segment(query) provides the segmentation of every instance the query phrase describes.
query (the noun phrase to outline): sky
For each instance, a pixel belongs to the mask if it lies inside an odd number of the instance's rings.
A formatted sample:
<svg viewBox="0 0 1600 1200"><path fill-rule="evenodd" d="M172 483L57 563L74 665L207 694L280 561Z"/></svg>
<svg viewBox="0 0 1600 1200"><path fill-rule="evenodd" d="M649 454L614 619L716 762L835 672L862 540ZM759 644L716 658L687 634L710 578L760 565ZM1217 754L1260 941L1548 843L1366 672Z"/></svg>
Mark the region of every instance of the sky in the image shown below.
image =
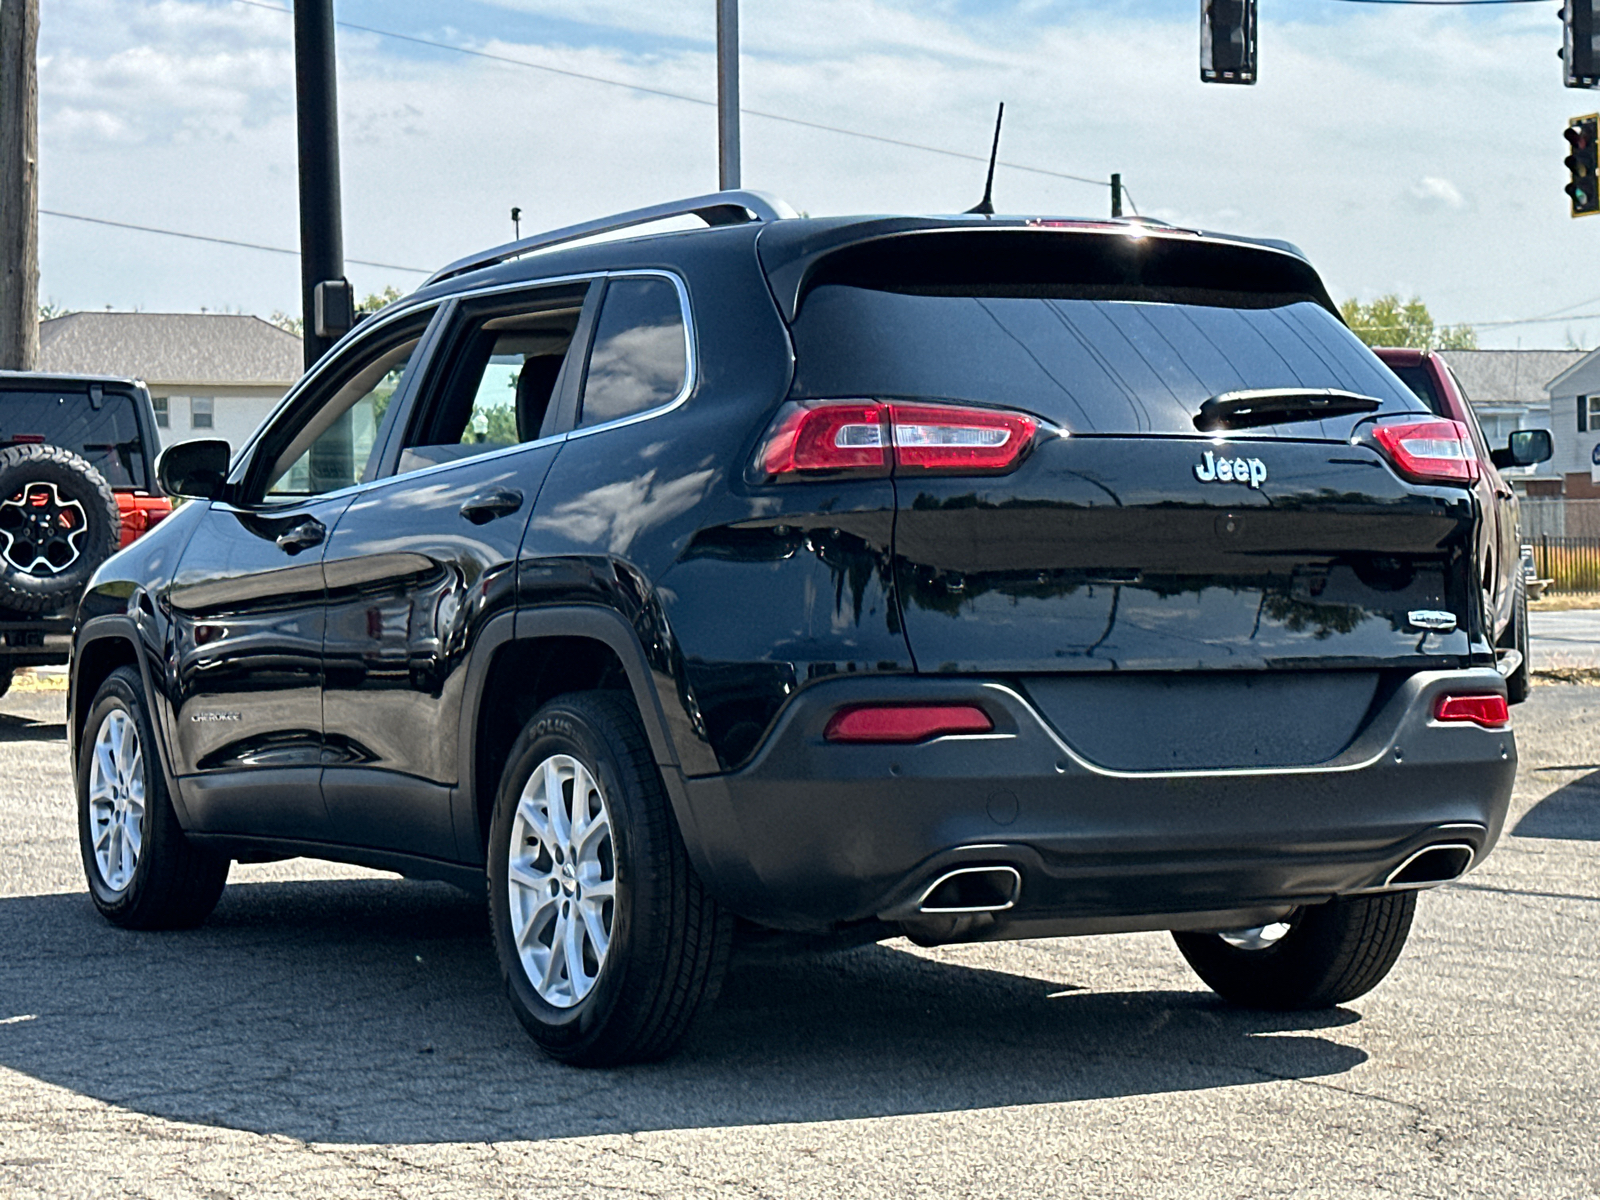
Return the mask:
<svg viewBox="0 0 1600 1200"><path fill-rule="evenodd" d="M1199 82L1199 0L742 0L743 181L812 214L964 211L981 196L984 163L772 119L774 115L984 157L999 100L1007 113L994 193L1001 213L1091 217L1109 213L1109 189L1100 182L1119 171L1139 212L1183 225L1293 241L1307 252L1336 299L1420 295L1441 323L1475 323L1483 347L1600 346L1600 221L1569 217L1562 132L1569 117L1600 109L1600 96L1561 87L1559 1L1432 7L1316 0L1261 0L1260 83L1248 88ZM522 208L524 234L716 188L714 0L336 0L345 255L389 266L347 266L358 292L418 286L429 269L511 237L510 207ZM298 239L291 15L277 0L43 0L39 56L41 209L293 249ZM299 312L297 259L41 215L41 300L66 309ZM554 68L540 71L350 27L355 25Z"/></svg>

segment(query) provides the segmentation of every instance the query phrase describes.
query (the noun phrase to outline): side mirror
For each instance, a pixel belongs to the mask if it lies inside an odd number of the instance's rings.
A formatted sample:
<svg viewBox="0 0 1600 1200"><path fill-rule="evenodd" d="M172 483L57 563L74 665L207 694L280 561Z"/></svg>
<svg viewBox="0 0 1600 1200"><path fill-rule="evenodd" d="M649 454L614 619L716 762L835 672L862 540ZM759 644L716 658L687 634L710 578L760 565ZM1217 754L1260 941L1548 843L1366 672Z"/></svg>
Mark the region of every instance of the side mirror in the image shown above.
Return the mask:
<svg viewBox="0 0 1600 1200"><path fill-rule="evenodd" d="M224 493L231 455L231 447L227 441L220 439L201 439L174 444L164 449L157 458L155 470L158 483L165 494L193 499L216 500Z"/></svg>
<svg viewBox="0 0 1600 1200"><path fill-rule="evenodd" d="M1491 453L1491 459L1496 467L1529 466L1549 460L1553 454L1553 441L1549 431L1541 429L1515 430L1509 437L1507 447L1503 450L1496 450Z"/></svg>

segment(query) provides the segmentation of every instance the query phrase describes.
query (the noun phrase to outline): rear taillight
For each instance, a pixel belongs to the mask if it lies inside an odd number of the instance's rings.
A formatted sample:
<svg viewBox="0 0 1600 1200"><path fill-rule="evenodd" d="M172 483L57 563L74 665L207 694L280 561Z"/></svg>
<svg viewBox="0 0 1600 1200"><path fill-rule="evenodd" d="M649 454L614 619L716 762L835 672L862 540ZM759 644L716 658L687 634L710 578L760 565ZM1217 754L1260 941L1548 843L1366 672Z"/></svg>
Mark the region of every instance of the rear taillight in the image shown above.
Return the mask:
<svg viewBox="0 0 1600 1200"><path fill-rule="evenodd" d="M1444 723L1472 723L1485 728L1499 728L1509 724L1509 713L1508 702L1505 696L1491 693L1470 695L1444 695L1439 697L1434 710L1435 720Z"/></svg>
<svg viewBox="0 0 1600 1200"><path fill-rule="evenodd" d="M993 722L982 709L974 705L868 705L842 709L830 719L823 735L828 742L916 744L943 735L986 733L993 731Z"/></svg>
<svg viewBox="0 0 1600 1200"><path fill-rule="evenodd" d="M1479 466L1469 432L1464 424L1451 420L1429 419L1421 421L1392 422L1373 426L1371 435L1399 474L1412 481L1457 484L1472 484L1479 478Z"/></svg>
<svg viewBox="0 0 1600 1200"><path fill-rule="evenodd" d="M781 482L841 473L870 476L896 471L953 474L994 474L1013 470L1030 447L1040 425L1034 417L1008 411L954 405L854 400L843 401L793 402L784 406L768 432L756 457L757 470L766 481Z"/></svg>

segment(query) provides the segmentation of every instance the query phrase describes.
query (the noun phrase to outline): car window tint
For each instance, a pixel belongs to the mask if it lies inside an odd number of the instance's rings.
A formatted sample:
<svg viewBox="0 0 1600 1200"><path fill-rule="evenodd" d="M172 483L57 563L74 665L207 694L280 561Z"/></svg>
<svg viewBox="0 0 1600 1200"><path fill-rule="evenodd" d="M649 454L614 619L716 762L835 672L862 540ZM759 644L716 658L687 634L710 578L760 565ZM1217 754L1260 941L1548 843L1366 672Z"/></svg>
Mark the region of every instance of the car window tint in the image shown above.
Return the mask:
<svg viewBox="0 0 1600 1200"><path fill-rule="evenodd" d="M104 391L97 405L85 391L6 391L0 394L0 444L36 441L58 446L84 457L113 487L146 488L145 461L146 452L141 438L132 396L119 392Z"/></svg>
<svg viewBox="0 0 1600 1200"><path fill-rule="evenodd" d="M567 290L529 300L530 310L471 318L456 340L454 358L435 383L425 384L429 400L422 405L402 448L397 474L467 458L537 439L544 429L582 306L583 292Z"/></svg>
<svg viewBox="0 0 1600 1200"><path fill-rule="evenodd" d="M280 455L265 492L270 499L318 495L352 486L363 480L378 450L377 435L389 405L402 384L420 337L392 346L357 370L307 422Z"/></svg>
<svg viewBox="0 0 1600 1200"><path fill-rule="evenodd" d="M1229 391L1276 388L1333 388L1376 397L1387 411L1418 411L1422 405L1331 312L1310 300L1250 308L1228 304L991 295L911 294L828 283L809 292L794 327L797 397L925 397L1014 406L1043 416L1077 433L1195 433L1193 417L1206 399ZM1294 435L1344 437L1355 418L1282 427Z"/></svg>
<svg viewBox="0 0 1600 1200"><path fill-rule="evenodd" d="M687 372L687 352L683 312L675 285L662 277L614 279L608 286L597 325L585 384L580 425L592 426L659 407L673 401L684 388Z"/></svg>

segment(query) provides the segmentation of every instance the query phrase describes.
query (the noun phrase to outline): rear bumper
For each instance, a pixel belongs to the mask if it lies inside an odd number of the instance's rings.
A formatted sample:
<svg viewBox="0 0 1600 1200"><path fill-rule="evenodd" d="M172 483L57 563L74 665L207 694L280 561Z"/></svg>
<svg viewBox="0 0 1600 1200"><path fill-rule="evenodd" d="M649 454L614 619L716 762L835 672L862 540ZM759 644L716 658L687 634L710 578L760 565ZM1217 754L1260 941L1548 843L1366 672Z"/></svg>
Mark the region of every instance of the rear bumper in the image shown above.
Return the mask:
<svg viewBox="0 0 1600 1200"><path fill-rule="evenodd" d="M1384 887L1386 879L1418 849L1443 842L1470 846L1474 865L1494 846L1505 818L1517 761L1513 732L1433 722L1434 699L1446 690L1505 691L1498 672L1482 669L1414 674L1374 715L1345 751L1318 767L1170 772L1118 772L1095 765L1073 750L1015 688L1000 682L969 678L887 677L831 681L808 688L790 703L755 759L739 772L684 782L685 832L700 871L723 902L748 918L783 928L818 929L854 921L916 919L919 899L935 879L958 864L1013 866L1022 876L1015 905L985 922L988 937L1185 925L1227 927L1246 911L1261 912ZM875 701L976 702L996 722L993 734L945 737L914 746L828 744L822 738L827 719L841 706Z"/></svg>

